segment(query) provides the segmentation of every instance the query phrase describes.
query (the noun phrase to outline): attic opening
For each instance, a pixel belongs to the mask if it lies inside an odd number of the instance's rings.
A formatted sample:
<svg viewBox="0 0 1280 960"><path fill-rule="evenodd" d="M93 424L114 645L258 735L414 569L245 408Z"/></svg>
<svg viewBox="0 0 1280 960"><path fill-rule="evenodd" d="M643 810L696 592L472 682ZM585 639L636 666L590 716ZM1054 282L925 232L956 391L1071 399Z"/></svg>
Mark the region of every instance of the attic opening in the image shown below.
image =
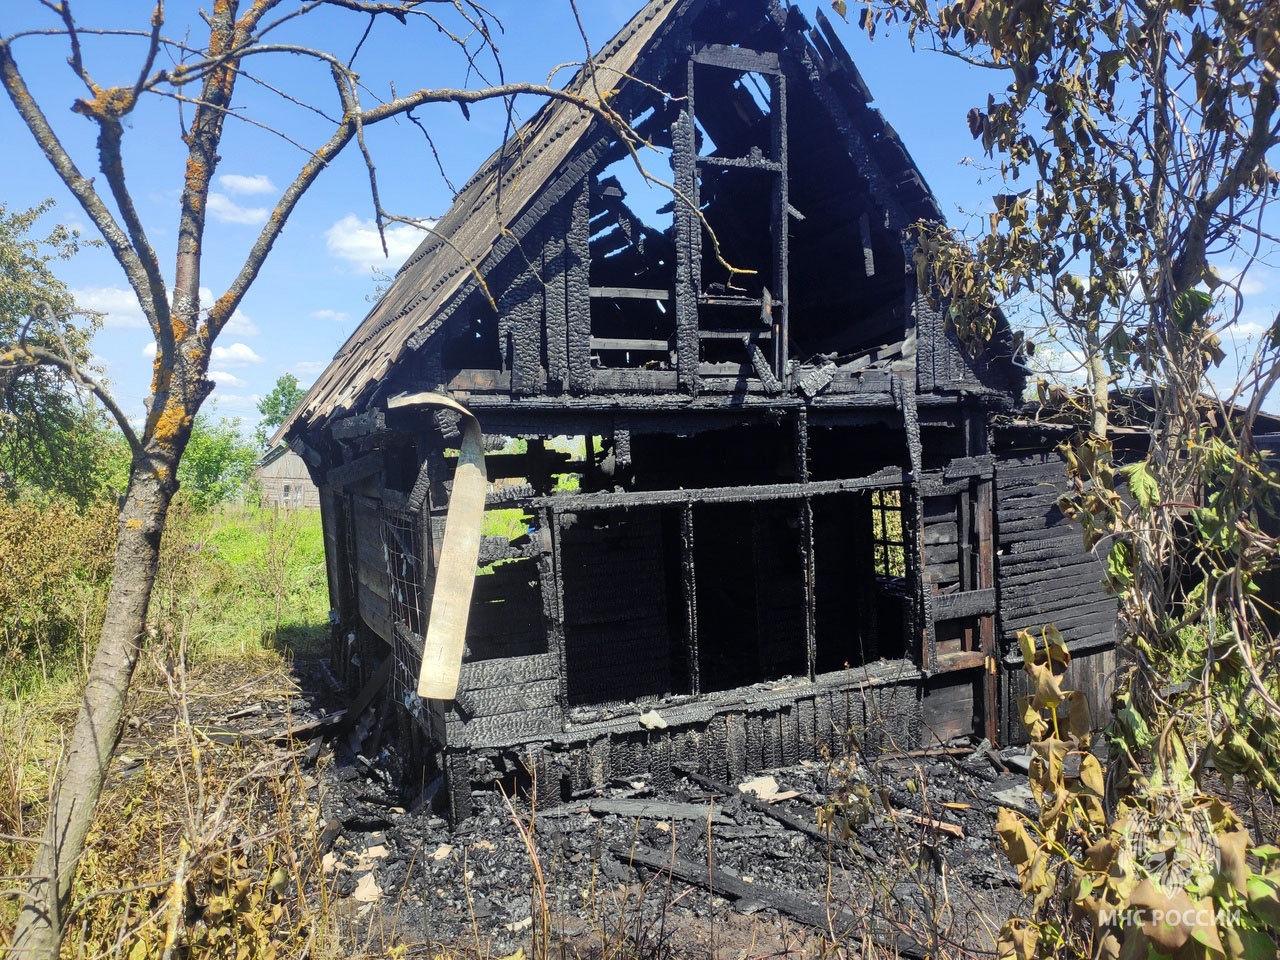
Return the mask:
<svg viewBox="0 0 1280 960"><path fill-rule="evenodd" d="M452 322L445 325L446 337L441 347L440 363L445 370L485 369L499 370L504 366L500 343L497 318L492 306L481 290L474 290L459 306Z"/></svg>
<svg viewBox="0 0 1280 960"><path fill-rule="evenodd" d="M696 288L700 362L712 364L748 361L751 349L761 349L775 375L785 368L787 354L787 156L786 83L776 54L717 44L701 44L695 48L687 72L687 100L692 133L682 144L690 155L679 157L687 193L697 209L697 216L686 218L697 236L691 279Z"/></svg>
<svg viewBox="0 0 1280 960"><path fill-rule="evenodd" d="M675 332L675 313L672 298L675 285L675 259L673 207L669 190L652 181L669 181L671 174L671 147L658 144L642 148L636 157L615 147L620 156L591 177L589 187L590 237L591 351L597 365L612 367L670 368Z"/></svg>

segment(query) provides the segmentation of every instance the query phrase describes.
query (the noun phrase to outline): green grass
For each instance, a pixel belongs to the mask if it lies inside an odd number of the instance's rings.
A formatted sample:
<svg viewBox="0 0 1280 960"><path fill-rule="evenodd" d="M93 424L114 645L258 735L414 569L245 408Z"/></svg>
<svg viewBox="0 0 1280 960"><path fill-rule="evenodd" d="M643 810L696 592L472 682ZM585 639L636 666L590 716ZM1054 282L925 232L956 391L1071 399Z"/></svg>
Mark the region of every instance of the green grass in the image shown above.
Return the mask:
<svg viewBox="0 0 1280 960"><path fill-rule="evenodd" d="M230 506L201 513L179 503L170 512L148 619L149 645L184 643L192 661L316 650L327 634L329 602L319 510L275 511L258 507ZM0 525L0 539L21 563L0 570L0 703L75 696L97 639L110 582L110 539L115 517L81 519L64 511L24 504L21 515L12 507L9 526ZM101 558L66 561L76 544L99 543Z"/></svg>
<svg viewBox="0 0 1280 960"><path fill-rule="evenodd" d="M189 655L196 661L223 656L243 656L280 648L296 651L311 650L322 641L327 630L329 606L322 531L319 510L276 511L257 507L227 507L205 514L181 511L170 520L150 618L161 633L173 636L184 630Z"/></svg>

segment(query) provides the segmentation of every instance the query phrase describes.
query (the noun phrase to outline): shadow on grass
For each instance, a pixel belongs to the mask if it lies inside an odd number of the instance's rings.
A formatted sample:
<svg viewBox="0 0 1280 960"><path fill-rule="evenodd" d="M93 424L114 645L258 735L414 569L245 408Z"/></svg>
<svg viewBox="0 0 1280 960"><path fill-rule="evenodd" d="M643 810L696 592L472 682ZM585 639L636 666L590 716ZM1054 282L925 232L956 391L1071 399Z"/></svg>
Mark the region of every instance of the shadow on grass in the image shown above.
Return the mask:
<svg viewBox="0 0 1280 960"><path fill-rule="evenodd" d="M281 626L276 632L272 647L282 654L309 659L326 656L328 652L330 624L326 623L295 623Z"/></svg>

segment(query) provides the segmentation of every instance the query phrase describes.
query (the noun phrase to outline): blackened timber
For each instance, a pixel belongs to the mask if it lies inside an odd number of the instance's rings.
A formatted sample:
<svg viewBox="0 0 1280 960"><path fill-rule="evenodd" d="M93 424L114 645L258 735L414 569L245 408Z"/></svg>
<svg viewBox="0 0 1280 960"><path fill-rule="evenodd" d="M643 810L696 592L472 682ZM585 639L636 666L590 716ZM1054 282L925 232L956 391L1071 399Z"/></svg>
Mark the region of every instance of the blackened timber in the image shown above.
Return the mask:
<svg viewBox="0 0 1280 960"><path fill-rule="evenodd" d="M861 239L864 265L864 272L867 277L873 277L875 273L874 251L873 249L868 215L864 211L859 218L859 227Z"/></svg>
<svg viewBox="0 0 1280 960"><path fill-rule="evenodd" d="M692 58L694 62L738 71L765 74L780 74L781 70L778 54L766 51L762 52L741 47L710 43L697 43L694 48Z"/></svg>
<svg viewBox="0 0 1280 960"><path fill-rule="evenodd" d="M510 347L511 392L519 397L540 393L541 357L542 353L543 281L532 268L524 270L517 280L506 288L499 303L500 324L505 324Z"/></svg>
<svg viewBox="0 0 1280 960"><path fill-rule="evenodd" d="M566 251L567 353L570 392L585 393L591 389L590 349L591 319L589 272L590 262L590 211L588 178L584 176L573 192Z"/></svg>
<svg viewBox="0 0 1280 960"><path fill-rule="evenodd" d="M681 590L684 607L685 643L689 677L690 689L696 693L701 689L699 666L700 661L698 645L696 572L694 561L694 519L692 503L686 502L681 513L680 547L681 569Z"/></svg>
<svg viewBox="0 0 1280 960"><path fill-rule="evenodd" d="M761 158L750 157L738 158L715 156L698 156L695 161L698 166L711 168L756 170L775 174L783 172L783 167L779 162ZM722 298L719 302L726 303L735 303L736 299ZM703 302L708 302L710 298L706 298Z"/></svg>
<svg viewBox="0 0 1280 960"><path fill-rule="evenodd" d="M832 833L823 830L814 823L803 820L757 797L753 793L740 791L731 786L704 775L688 764L676 763L672 768L690 780L708 789L719 793L771 818L793 830L806 835L824 844L832 839Z"/></svg>
<svg viewBox="0 0 1280 960"><path fill-rule="evenodd" d="M329 471L326 477L327 484L334 487L341 487L355 482L378 472L383 469L383 454L379 451L374 451L346 464L334 468Z"/></svg>
<svg viewBox="0 0 1280 960"><path fill-rule="evenodd" d="M562 711L568 703L568 685L563 598L563 576L560 565L562 545L558 516L545 506L537 511L538 523L542 536L549 545L549 549L539 558L538 565L543 618L547 628L548 650L547 658L554 665L557 682L557 701Z"/></svg>
<svg viewBox="0 0 1280 960"><path fill-rule="evenodd" d="M665 873L682 882L693 884L734 901L744 901L766 907L820 930L833 932L838 939L862 940L854 931L862 922L842 909L814 903L759 883L746 883L736 873L725 868L706 864L699 864L640 846L624 847L609 847L610 854L623 864L643 867L660 875ZM916 960L927 956L921 947L902 934L893 946L898 955Z"/></svg>
<svg viewBox="0 0 1280 960"><path fill-rule="evenodd" d="M517 683L529 683L558 677L559 665L555 656L549 653L518 657L501 658L493 660L463 662L459 689L482 690L490 687Z"/></svg>
<svg viewBox="0 0 1280 960"><path fill-rule="evenodd" d="M734 822L710 805L684 802L664 802L651 800L619 798L595 798L587 802L586 809L596 816L612 815L628 819L681 820L722 825L729 825ZM553 816L577 814L580 808L570 807L562 811L556 811Z"/></svg>
<svg viewBox="0 0 1280 960"><path fill-rule="evenodd" d="M807 674L810 679L816 676L817 664L817 624L816 617L817 603L816 584L817 576L814 545L814 518L812 497L805 497L802 502L801 525L801 548L803 567L805 608L804 612ZM807 477L807 471L803 476Z"/></svg>
<svg viewBox="0 0 1280 960"><path fill-rule="evenodd" d="M937 621L992 614L996 608L995 589L987 588L951 594L937 595L933 597L934 616Z"/></svg>
<svg viewBox="0 0 1280 960"><path fill-rule="evenodd" d="M505 393L511 391L511 375L509 371L482 369L465 369L454 372L446 385L447 391L453 394L466 394L472 391L493 391Z"/></svg>
<svg viewBox="0 0 1280 960"><path fill-rule="evenodd" d="M596 337L590 338L590 347L592 351L625 351L665 353L670 351L670 342L663 340L615 338Z"/></svg>
<svg viewBox="0 0 1280 960"><path fill-rule="evenodd" d="M459 690L456 700L457 706L465 713L468 720L482 716L498 716L535 710L555 706L557 702L559 682L555 679L510 683L500 686Z"/></svg>
<svg viewBox="0 0 1280 960"><path fill-rule="evenodd" d="M654 300L666 302L672 300L672 291L664 289L636 288L628 287L592 286L589 293L593 297Z"/></svg>
<svg viewBox="0 0 1280 960"><path fill-rule="evenodd" d="M332 422L330 429L334 439L351 439L366 436L377 432L385 428L385 413L378 408L365 413L338 419Z"/></svg>
<svg viewBox="0 0 1280 960"><path fill-rule="evenodd" d="M790 338L789 239L788 210L790 206L788 165L787 90L786 76L780 73L769 79L772 101L771 133L774 156L780 167L779 175L775 177L771 226L773 235L774 282L781 301L775 321L774 368L778 376L790 383L789 346ZM767 286L764 291L766 307L770 296Z"/></svg>
<svg viewBox="0 0 1280 960"><path fill-rule="evenodd" d="M688 502L711 503L752 502L771 500L791 500L837 493L889 488L903 485L903 471L899 468L888 467L868 477L799 483L676 489L667 491L630 491L542 497L533 499L532 505L550 507L560 513L570 513L591 510L606 510L625 507L677 505Z"/></svg>
<svg viewBox="0 0 1280 960"><path fill-rule="evenodd" d="M557 705L496 716L480 716L466 721L456 720L458 731L448 733L450 744L476 748L516 746L529 741L548 737L559 731L563 714Z"/></svg>
<svg viewBox="0 0 1280 960"><path fill-rule="evenodd" d="M542 275L546 282L543 296L547 381L561 388L567 387L569 381L567 263L566 240L571 224L572 206L561 203L552 214L555 227L549 231L543 250Z"/></svg>

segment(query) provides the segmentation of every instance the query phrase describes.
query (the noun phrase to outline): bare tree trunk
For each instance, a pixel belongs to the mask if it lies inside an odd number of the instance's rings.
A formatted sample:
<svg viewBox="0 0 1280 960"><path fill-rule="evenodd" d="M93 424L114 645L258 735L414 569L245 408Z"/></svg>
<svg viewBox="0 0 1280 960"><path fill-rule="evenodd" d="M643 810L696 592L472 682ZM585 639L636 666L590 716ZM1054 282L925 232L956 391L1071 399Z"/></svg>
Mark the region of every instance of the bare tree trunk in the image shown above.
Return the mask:
<svg viewBox="0 0 1280 960"><path fill-rule="evenodd" d="M127 691L139 657L148 606L157 571L162 530L169 505L178 485L174 482L176 458L152 455L134 458L127 498L121 508L108 604L100 638L85 687L78 718L53 791L44 835L36 856L27 893L10 948L10 956L34 960L57 960L66 920L76 868L119 736Z"/></svg>
<svg viewBox="0 0 1280 960"><path fill-rule="evenodd" d="M1087 380L1090 393L1090 428L1092 435L1100 439L1106 439L1109 426L1109 395L1111 380L1107 362L1096 329L1089 331L1087 339Z"/></svg>

